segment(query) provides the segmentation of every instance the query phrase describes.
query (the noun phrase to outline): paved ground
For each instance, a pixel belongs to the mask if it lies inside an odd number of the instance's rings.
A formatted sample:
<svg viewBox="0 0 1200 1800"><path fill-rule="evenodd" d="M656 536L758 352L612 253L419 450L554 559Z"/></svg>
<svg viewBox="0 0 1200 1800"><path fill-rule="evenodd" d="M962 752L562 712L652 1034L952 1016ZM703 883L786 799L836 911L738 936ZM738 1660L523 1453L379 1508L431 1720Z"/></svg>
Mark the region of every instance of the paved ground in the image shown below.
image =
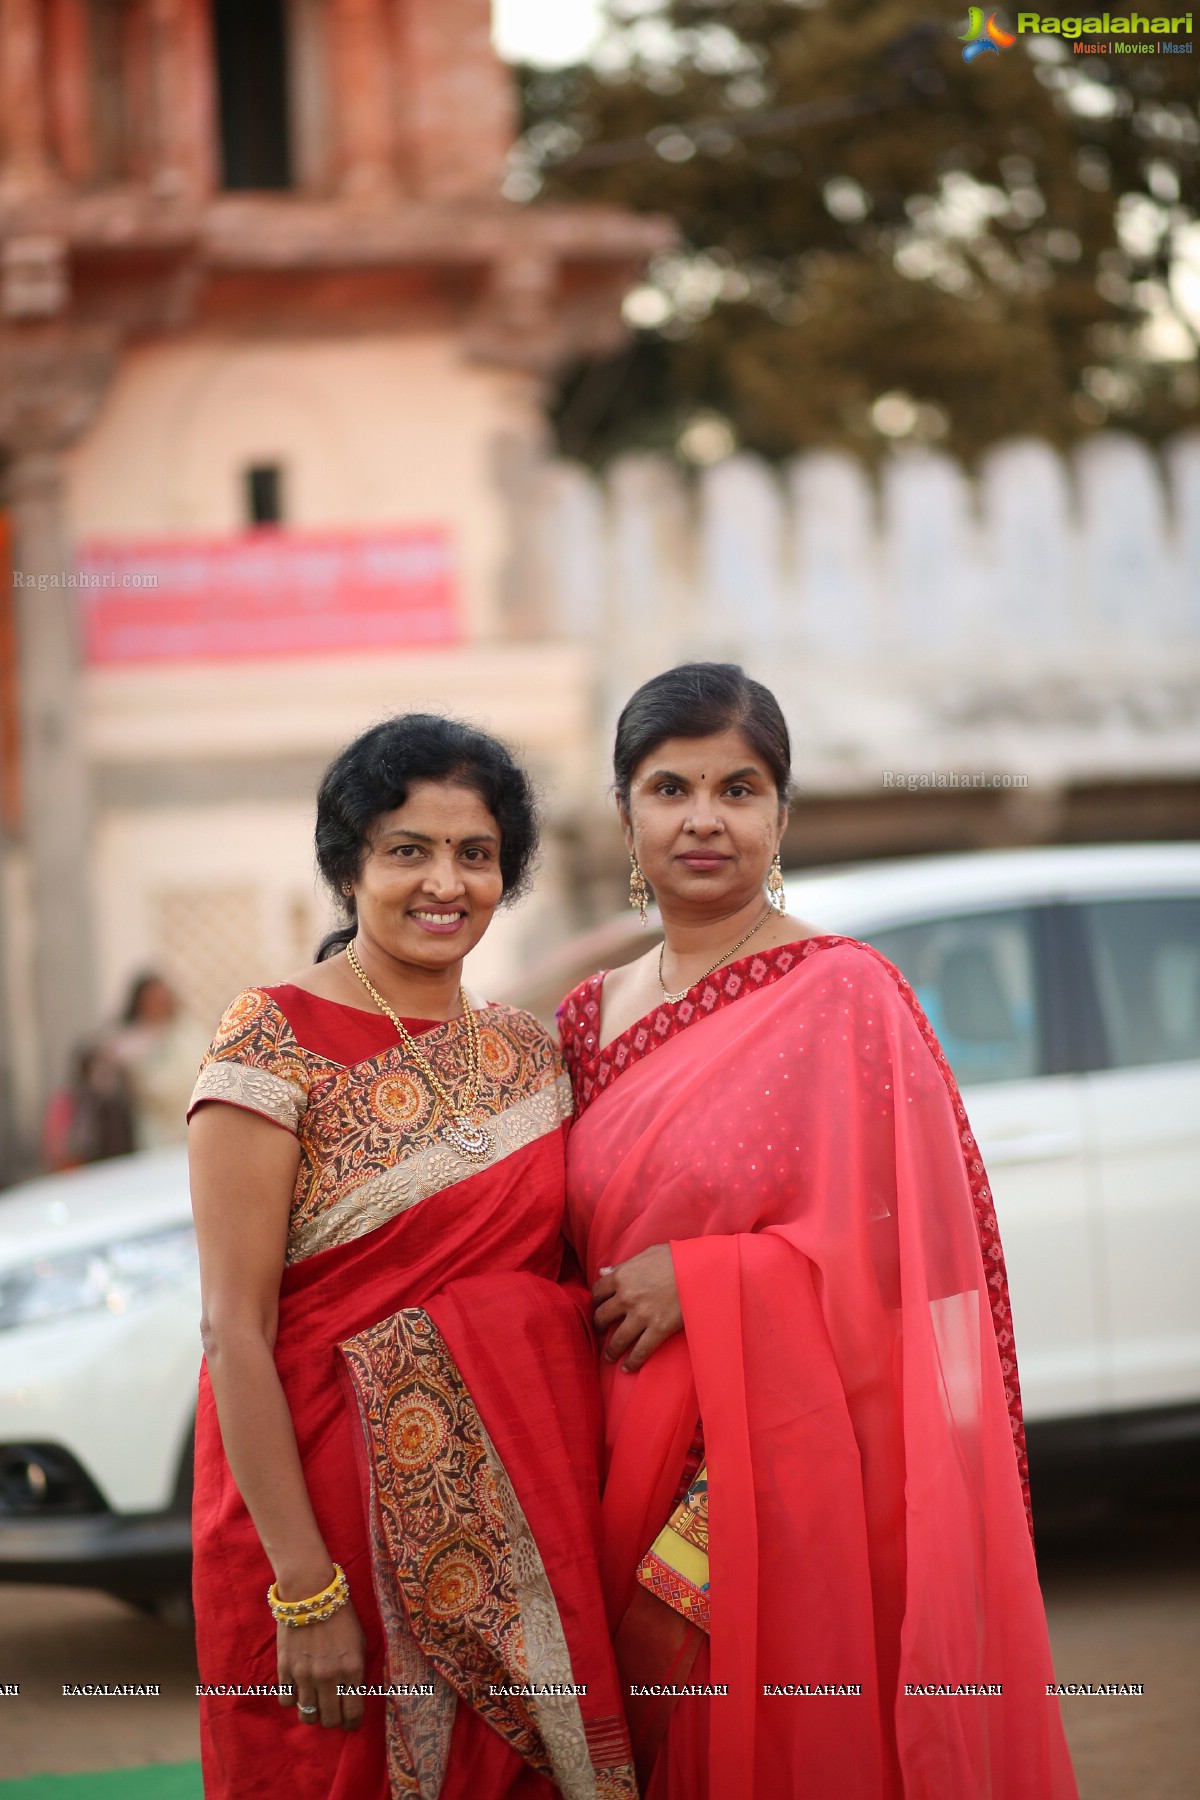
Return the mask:
<svg viewBox="0 0 1200 1800"><path fill-rule="evenodd" d="M1100 1528L1062 1528L1040 1536L1040 1559L1058 1676L1061 1681L1142 1683L1143 1697L1065 1698L1062 1706L1083 1800L1196 1800L1200 1749L1200 1516L1167 1514ZM20 1681L20 1698L0 1698L0 1736L5 1776L187 1760L198 1755L193 1658L188 1634L101 1597L73 1590L0 1588L0 1683ZM160 1683L159 1699L63 1699L63 1682Z"/></svg>
<svg viewBox="0 0 1200 1800"><path fill-rule="evenodd" d="M77 1590L0 1586L0 1684L20 1682L20 1697L0 1699L0 1732L4 1777L94 1770L152 1762L179 1763L199 1756L194 1656L190 1633L140 1614L107 1597ZM63 1698L63 1683L160 1684L161 1698Z"/></svg>
<svg viewBox="0 0 1200 1800"><path fill-rule="evenodd" d="M1144 1684L1143 1697L1063 1697L1063 1716L1083 1800L1196 1800L1200 1787L1200 1607L1200 1515L1166 1515L1074 1532L1057 1532L1039 1538L1039 1557L1057 1675L1060 1681Z"/></svg>

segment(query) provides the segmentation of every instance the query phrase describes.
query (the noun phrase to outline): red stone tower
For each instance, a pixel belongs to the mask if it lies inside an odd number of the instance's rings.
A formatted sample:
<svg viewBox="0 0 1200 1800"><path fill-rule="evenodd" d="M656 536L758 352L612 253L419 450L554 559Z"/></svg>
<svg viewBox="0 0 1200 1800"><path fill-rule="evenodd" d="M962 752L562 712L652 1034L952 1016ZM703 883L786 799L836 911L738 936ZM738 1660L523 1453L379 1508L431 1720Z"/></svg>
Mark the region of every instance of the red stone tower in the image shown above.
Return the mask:
<svg viewBox="0 0 1200 1800"><path fill-rule="evenodd" d="M491 49L489 0L0 0L0 499L7 510L12 567L27 577L70 567L74 521L166 531L177 516L217 530L182 473L161 515L136 505L154 470L104 443L104 475L117 501L75 500L73 480L90 494L89 444L115 407L126 423L123 444L137 446L136 399L123 400L133 366L147 392L177 347L203 344L210 363L224 345L297 343L290 380L303 389L306 346L413 332L440 335L469 379L526 383L531 418L544 374L566 355L606 348L620 332L619 299L640 264L667 236L661 224L598 208L515 206L500 191L516 116L510 76ZM41 1088L60 1077L66 1052L96 1020L95 954L88 885L79 858L91 821L74 595L0 584L0 752L6 808L0 840L27 893ZM476 598L472 618L491 617L484 636L536 633L538 624L502 598L492 610ZM511 462L490 475L500 504L521 484ZM170 463L176 446L168 432L149 462ZM0 1039L10 1037L0 956Z"/></svg>

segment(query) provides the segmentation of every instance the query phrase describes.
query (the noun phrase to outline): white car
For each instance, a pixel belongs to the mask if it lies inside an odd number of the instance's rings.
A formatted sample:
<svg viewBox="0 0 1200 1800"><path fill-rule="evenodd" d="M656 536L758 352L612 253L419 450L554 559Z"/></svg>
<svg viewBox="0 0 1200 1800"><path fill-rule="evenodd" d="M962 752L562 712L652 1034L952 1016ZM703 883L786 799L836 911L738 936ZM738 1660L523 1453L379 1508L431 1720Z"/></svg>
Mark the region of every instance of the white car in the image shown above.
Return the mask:
<svg viewBox="0 0 1200 1800"><path fill-rule="evenodd" d="M128 1155L0 1193L0 1579L96 1586L142 1605L171 1600L188 1589L190 1564L191 1445L200 1358L200 1291L184 1148Z"/></svg>
<svg viewBox="0 0 1200 1800"><path fill-rule="evenodd" d="M1132 1444L1144 1472L1155 1449L1200 1438L1200 866L1200 847L1151 845L970 854L879 863L786 879L790 910L818 927L871 941L908 974L956 1072L990 1174L1007 1257L1024 1398L1035 1470L1100 1468L1113 1449ZM183 1153L158 1151L47 1179L0 1196L0 1578L94 1585L143 1603L180 1589L186 1576L191 1433L199 1356L199 1297ZM634 924L587 934L507 997L536 1007L600 964L621 962L653 941Z"/></svg>

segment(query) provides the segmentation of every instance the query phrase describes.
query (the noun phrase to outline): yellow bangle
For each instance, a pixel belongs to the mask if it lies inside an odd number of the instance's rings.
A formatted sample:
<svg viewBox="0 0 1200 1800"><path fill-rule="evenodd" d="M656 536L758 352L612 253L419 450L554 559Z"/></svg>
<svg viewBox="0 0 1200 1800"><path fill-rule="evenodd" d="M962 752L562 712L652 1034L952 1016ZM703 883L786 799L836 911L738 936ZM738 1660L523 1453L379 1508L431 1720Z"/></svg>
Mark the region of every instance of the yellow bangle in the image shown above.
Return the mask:
<svg viewBox="0 0 1200 1800"><path fill-rule="evenodd" d="M324 1590L310 1598L294 1601L283 1601L278 1596L276 1582L272 1582L267 1594L267 1602L275 1621L289 1627L300 1627L328 1619L349 1601L348 1583L343 1568L335 1562L333 1578Z"/></svg>

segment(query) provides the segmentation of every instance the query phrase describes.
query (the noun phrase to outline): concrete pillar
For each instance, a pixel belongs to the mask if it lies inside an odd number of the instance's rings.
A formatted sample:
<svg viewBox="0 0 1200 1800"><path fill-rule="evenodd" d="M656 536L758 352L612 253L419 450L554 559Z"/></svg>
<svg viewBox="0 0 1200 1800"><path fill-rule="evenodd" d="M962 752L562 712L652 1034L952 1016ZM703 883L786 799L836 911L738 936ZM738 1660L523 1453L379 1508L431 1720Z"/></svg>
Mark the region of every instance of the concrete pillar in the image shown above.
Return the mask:
<svg viewBox="0 0 1200 1800"><path fill-rule="evenodd" d="M332 0L330 15L330 40L335 130L338 147L339 189L344 195L369 199L388 197L395 189L395 148L391 107L391 42L384 0Z"/></svg>
<svg viewBox="0 0 1200 1800"><path fill-rule="evenodd" d="M3 143L3 159L0 165L0 197L10 201L34 196L52 186L52 172L47 153L43 13L39 0L0 0L0 131Z"/></svg>
<svg viewBox="0 0 1200 1800"><path fill-rule="evenodd" d="M207 0L152 0L150 50L154 121L151 144L151 187L162 197L198 197L211 193L215 180L215 100L212 85L212 38Z"/></svg>
<svg viewBox="0 0 1200 1800"><path fill-rule="evenodd" d="M38 1047L43 1098L62 1079L72 1047L94 1028L93 948L89 882L89 788L83 740L80 649L76 589L28 586L29 577L61 575L70 565L64 513L62 456L57 450L42 449L15 454L8 468L7 488L13 539L14 591L22 733L22 833L27 850L31 888L37 899L32 972L41 1040Z"/></svg>
<svg viewBox="0 0 1200 1800"><path fill-rule="evenodd" d="M18 1136L14 1108L14 1067L17 1048L11 1026L12 1010L8 993L7 957L0 953L0 1190L9 1185L23 1173L26 1160ZM8 848L0 831L0 952L8 942L6 916L7 894L6 867Z"/></svg>
<svg viewBox="0 0 1200 1800"><path fill-rule="evenodd" d="M874 497L869 476L860 462L841 451L813 451L793 459L786 471L792 544L785 590L784 636L797 665L813 654L859 662L872 654L878 634L877 584L878 548Z"/></svg>
<svg viewBox="0 0 1200 1800"><path fill-rule="evenodd" d="M325 0L287 0L287 81L290 104L290 156L297 186L311 192L328 192L332 181L330 140L330 58L328 46L328 18Z"/></svg>
<svg viewBox="0 0 1200 1800"><path fill-rule="evenodd" d="M16 1178L22 1169L14 1109L16 1037L8 977L9 959L8 874L12 837L18 821L19 734L15 717L17 703L15 630L11 575L10 527L7 513L0 511L0 1189Z"/></svg>
<svg viewBox="0 0 1200 1800"><path fill-rule="evenodd" d="M784 619L786 520L783 494L776 474L757 457L742 453L708 467L699 478L701 577L705 611L702 629L707 654L723 659L754 661L760 668L779 658Z"/></svg>
<svg viewBox="0 0 1200 1800"><path fill-rule="evenodd" d="M512 75L496 55L490 40L491 0L391 0L399 61L398 100L402 108L402 136L406 169L412 190L423 198L444 199L497 191L518 126Z"/></svg>
<svg viewBox="0 0 1200 1800"><path fill-rule="evenodd" d="M96 149L92 127L89 89L91 80L89 26L86 0L49 0L46 10L46 38L49 81L50 132L62 172L71 183L85 183L94 175Z"/></svg>
<svg viewBox="0 0 1200 1800"><path fill-rule="evenodd" d="M939 452L913 450L896 453L882 468L882 630L887 648L921 667L957 651L976 635L984 608L984 589L979 542L967 473L955 460Z"/></svg>
<svg viewBox="0 0 1200 1800"><path fill-rule="evenodd" d="M1129 652L1151 642L1161 644L1182 636L1182 596L1173 587L1169 562L1166 499L1159 466L1151 449L1135 436L1115 431L1098 433L1080 443L1074 454L1079 493L1080 549L1086 612L1075 625L1089 647L1106 651L1120 666Z"/></svg>

